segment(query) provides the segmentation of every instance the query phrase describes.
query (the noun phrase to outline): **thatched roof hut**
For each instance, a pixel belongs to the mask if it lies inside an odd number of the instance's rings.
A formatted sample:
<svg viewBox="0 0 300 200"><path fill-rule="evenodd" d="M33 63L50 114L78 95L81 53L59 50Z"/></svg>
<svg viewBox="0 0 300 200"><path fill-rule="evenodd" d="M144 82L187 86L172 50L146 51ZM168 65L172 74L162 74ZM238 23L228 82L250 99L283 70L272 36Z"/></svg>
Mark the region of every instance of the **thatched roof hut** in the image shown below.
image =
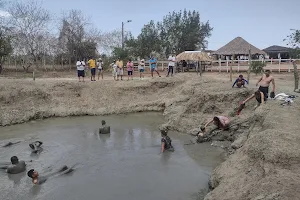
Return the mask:
<svg viewBox="0 0 300 200"><path fill-rule="evenodd" d="M217 55L229 56L236 55L247 55L249 54L249 50L251 50L251 54L254 55L266 55L266 53L252 45L242 38L241 37L237 37L224 46L219 49L212 54Z"/></svg>
<svg viewBox="0 0 300 200"><path fill-rule="evenodd" d="M268 54L270 58L276 58L281 57L279 58L287 59L291 57L291 52L294 50L291 48L285 47L275 45L271 46L267 48L266 48L262 50Z"/></svg>
<svg viewBox="0 0 300 200"><path fill-rule="evenodd" d="M187 51L183 52L176 56L176 60L179 61L183 60L198 61L203 61L208 62L212 60L207 53L199 51Z"/></svg>

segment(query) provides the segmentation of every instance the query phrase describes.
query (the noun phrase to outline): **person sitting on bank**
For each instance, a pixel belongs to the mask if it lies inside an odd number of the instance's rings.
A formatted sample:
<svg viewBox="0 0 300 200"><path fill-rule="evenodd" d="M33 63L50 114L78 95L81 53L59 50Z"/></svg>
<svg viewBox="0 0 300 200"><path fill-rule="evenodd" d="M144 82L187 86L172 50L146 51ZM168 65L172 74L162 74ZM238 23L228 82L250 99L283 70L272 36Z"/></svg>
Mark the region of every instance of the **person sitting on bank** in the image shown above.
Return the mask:
<svg viewBox="0 0 300 200"><path fill-rule="evenodd" d="M13 156L12 158L11 156L11 165L8 166L6 172L9 174L18 174L24 172L26 170L26 166L25 161L19 161L18 157L17 156Z"/></svg>
<svg viewBox="0 0 300 200"><path fill-rule="evenodd" d="M247 80L245 79L244 79L243 75L239 75L239 76L236 80L232 86L232 89L236 84L238 88L245 87L245 83L249 84Z"/></svg>
<svg viewBox="0 0 300 200"><path fill-rule="evenodd" d="M109 134L110 132L110 126L108 126L106 125L106 121L104 120L102 120L102 127L99 128L99 134Z"/></svg>
<svg viewBox="0 0 300 200"><path fill-rule="evenodd" d="M57 171L53 173L43 176L39 176L39 173L34 169L29 170L27 173L28 177L30 177L32 179L32 183L36 185L40 185L46 182L50 177L60 174L67 174L73 171L74 171L73 167L69 168L68 166L64 166Z"/></svg>
<svg viewBox="0 0 300 200"><path fill-rule="evenodd" d="M174 151L174 149L172 145L172 141L168 135L167 136L167 131L165 130L161 130L161 153L165 152L166 150L170 151Z"/></svg>
<svg viewBox="0 0 300 200"><path fill-rule="evenodd" d="M215 129L214 127L211 131L208 132L214 131L212 130L220 129L224 130L228 129L230 121L228 117L222 116L215 116L215 117L204 125L204 127L201 127L202 132L199 133L198 136L203 136L206 131L207 126L212 123L215 125Z"/></svg>
<svg viewBox="0 0 300 200"><path fill-rule="evenodd" d="M240 103L243 104L247 103L247 102L255 97L257 101L257 106L256 104L255 108L259 106L260 104L264 104L266 100L266 95L265 97L264 93L259 90L257 90L257 91L245 100Z"/></svg>
<svg viewBox="0 0 300 200"><path fill-rule="evenodd" d="M44 149L40 146L42 146L43 142L39 141L35 141L35 142L29 144L29 146L32 150L32 153L39 153Z"/></svg>

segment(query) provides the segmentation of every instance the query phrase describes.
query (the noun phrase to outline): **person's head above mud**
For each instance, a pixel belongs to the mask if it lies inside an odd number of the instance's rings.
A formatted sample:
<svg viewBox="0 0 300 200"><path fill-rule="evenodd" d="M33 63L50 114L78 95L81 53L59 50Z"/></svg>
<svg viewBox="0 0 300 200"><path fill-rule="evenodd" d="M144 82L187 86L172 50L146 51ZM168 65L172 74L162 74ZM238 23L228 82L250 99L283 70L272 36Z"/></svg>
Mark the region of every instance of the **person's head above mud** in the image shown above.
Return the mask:
<svg viewBox="0 0 300 200"><path fill-rule="evenodd" d="M103 126L106 125L106 121L104 120L102 120L101 123Z"/></svg>
<svg viewBox="0 0 300 200"><path fill-rule="evenodd" d="M24 161L19 161L18 157L16 156L12 156L10 160L11 160L11 165L7 167L7 173L12 174L17 174L25 171L26 169L26 165Z"/></svg>
<svg viewBox="0 0 300 200"><path fill-rule="evenodd" d="M161 130L160 133L161 131L161 136L164 137L168 136L167 135L167 131L165 130Z"/></svg>
<svg viewBox="0 0 300 200"><path fill-rule="evenodd" d="M109 134L110 132L110 126L108 126L106 125L106 121L104 120L101 121L102 127L99 128L99 134Z"/></svg>
<svg viewBox="0 0 300 200"><path fill-rule="evenodd" d="M38 141L37 141L30 143L29 146L32 150L32 153L38 153L42 151L43 149L41 147L43 143L44 142Z"/></svg>
<svg viewBox="0 0 300 200"><path fill-rule="evenodd" d="M172 141L168 135L167 134L167 130L160 130L162 139L161 140L161 153L162 153L166 150L170 151L174 151L174 149L172 145Z"/></svg>

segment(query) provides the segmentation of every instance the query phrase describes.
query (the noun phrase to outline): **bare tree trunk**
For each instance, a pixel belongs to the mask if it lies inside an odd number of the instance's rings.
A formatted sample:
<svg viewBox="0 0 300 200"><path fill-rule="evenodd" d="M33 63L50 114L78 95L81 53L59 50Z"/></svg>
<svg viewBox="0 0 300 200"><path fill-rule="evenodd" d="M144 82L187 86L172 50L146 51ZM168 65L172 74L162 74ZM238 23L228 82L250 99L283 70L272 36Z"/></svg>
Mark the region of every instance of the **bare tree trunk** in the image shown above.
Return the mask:
<svg viewBox="0 0 300 200"><path fill-rule="evenodd" d="M296 63L295 61L291 62L293 63L294 71L294 78L295 84L294 91L298 91L299 83L299 75Z"/></svg>

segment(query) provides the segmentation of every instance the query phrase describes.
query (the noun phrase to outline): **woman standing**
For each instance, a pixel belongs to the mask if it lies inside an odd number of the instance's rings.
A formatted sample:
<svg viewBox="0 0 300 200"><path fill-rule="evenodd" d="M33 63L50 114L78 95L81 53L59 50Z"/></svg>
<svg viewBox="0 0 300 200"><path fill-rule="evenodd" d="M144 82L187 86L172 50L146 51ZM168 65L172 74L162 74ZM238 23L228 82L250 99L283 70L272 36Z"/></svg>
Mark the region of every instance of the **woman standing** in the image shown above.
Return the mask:
<svg viewBox="0 0 300 200"><path fill-rule="evenodd" d="M129 80L130 76L132 81L133 79L133 63L131 59L129 59L129 61L127 63L128 79L129 82Z"/></svg>

